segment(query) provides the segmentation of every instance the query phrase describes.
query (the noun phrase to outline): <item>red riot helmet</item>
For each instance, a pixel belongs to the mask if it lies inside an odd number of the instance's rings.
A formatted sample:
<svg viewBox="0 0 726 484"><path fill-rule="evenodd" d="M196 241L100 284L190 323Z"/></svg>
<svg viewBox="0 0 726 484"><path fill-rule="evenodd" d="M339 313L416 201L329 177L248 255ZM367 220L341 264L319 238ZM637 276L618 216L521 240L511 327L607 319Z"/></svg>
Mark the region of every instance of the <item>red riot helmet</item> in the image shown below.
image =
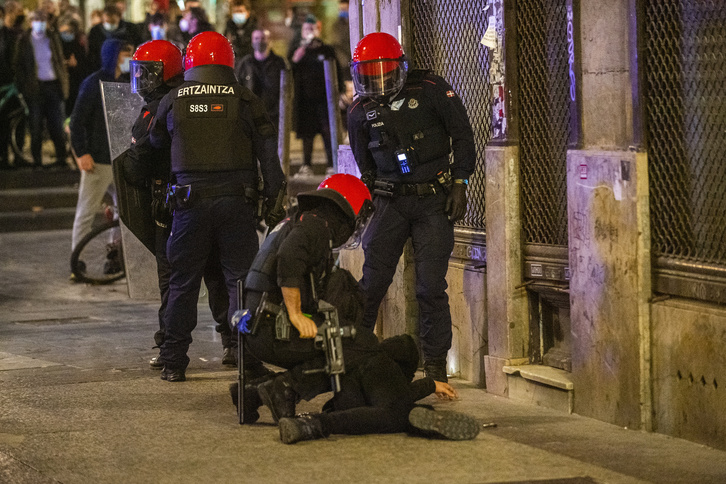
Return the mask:
<svg viewBox="0 0 726 484"><path fill-rule="evenodd" d="M379 32L367 34L359 41L353 53L351 64L351 72L356 92L361 96L382 100L393 96L398 93L405 83L408 66L407 60L399 42L390 34Z"/></svg>
<svg viewBox="0 0 726 484"><path fill-rule="evenodd" d="M371 194L365 184L358 178L349 174L336 174L327 178L321 183L316 191L302 193L298 194L298 204L302 210L309 210L325 199L332 201L341 209L353 224L353 234L348 241L341 248L354 248L358 246L370 218L374 210Z"/></svg>
<svg viewBox="0 0 726 484"><path fill-rule="evenodd" d="M170 79L181 74L183 71L181 51L171 42L164 40L153 40L145 43L137 48L130 63L131 87L132 92L145 96Z"/></svg>
<svg viewBox="0 0 726 484"><path fill-rule="evenodd" d="M185 69L187 70L197 66L208 65L225 65L234 68L234 53L232 45L227 38L223 35L213 31L207 31L195 35L189 42L187 46L185 58Z"/></svg>

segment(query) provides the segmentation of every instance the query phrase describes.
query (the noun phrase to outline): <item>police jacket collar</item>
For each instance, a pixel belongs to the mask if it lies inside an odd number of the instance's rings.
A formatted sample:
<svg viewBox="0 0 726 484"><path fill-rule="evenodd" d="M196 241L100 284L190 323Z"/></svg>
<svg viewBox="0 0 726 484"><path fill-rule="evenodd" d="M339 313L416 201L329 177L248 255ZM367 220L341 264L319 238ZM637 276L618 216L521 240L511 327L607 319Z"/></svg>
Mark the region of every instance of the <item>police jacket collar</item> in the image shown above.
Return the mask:
<svg viewBox="0 0 726 484"><path fill-rule="evenodd" d="M231 84L236 82L236 78L233 70L230 66L209 64L210 65L205 65L194 67L184 73L184 81L194 81L207 84Z"/></svg>

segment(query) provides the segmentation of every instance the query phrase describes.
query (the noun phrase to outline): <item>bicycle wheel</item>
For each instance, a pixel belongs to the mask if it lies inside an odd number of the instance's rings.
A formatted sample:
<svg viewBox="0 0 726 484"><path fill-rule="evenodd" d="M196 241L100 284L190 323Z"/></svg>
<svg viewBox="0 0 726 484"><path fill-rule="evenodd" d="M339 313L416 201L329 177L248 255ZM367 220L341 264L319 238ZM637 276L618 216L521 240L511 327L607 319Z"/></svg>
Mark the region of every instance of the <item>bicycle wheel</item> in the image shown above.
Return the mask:
<svg viewBox="0 0 726 484"><path fill-rule="evenodd" d="M10 124L10 143L15 159L24 159L24 154L23 152L26 140L26 118L22 110L18 109L15 113L11 113Z"/></svg>
<svg viewBox="0 0 726 484"><path fill-rule="evenodd" d="M119 224L119 220L113 220L96 227L80 241L71 254L71 271L76 280L93 284L108 284L125 277L125 271Z"/></svg>

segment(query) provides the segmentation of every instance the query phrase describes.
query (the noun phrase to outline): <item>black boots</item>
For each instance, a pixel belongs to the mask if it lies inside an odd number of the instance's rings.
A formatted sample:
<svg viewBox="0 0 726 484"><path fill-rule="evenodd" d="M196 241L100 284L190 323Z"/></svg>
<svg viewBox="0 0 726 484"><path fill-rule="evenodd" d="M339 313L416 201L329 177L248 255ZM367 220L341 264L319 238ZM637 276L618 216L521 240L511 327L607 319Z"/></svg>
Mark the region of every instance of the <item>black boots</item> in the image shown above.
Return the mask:
<svg viewBox="0 0 726 484"><path fill-rule="evenodd" d="M472 440L478 435L481 426L474 418L464 414L450 411L437 411L424 407L417 406L413 408L409 414L409 422L412 426L421 431L426 436L436 437L451 440Z"/></svg>
<svg viewBox="0 0 726 484"><path fill-rule="evenodd" d="M186 381L185 374L185 370L181 369L175 369L164 367L161 372L160 379L170 382L181 382Z"/></svg>
<svg viewBox="0 0 726 484"><path fill-rule="evenodd" d="M222 364L226 366L237 366L237 361L236 348L230 347L225 347L223 350Z"/></svg>
<svg viewBox="0 0 726 484"><path fill-rule="evenodd" d="M244 414L244 423L249 424L255 423L260 417L258 409L262 404L257 388L257 385L249 385L245 385L244 402L244 406L243 410ZM238 408L238 394L239 382L230 384L229 391L234 405Z"/></svg>
<svg viewBox="0 0 726 484"><path fill-rule="evenodd" d="M154 357L149 361L149 365L150 369L155 370L159 370L163 368L165 364L161 361L159 356L155 357Z"/></svg>
<svg viewBox="0 0 726 484"><path fill-rule="evenodd" d="M301 441L319 439L327 437L320 420L315 415L307 415L295 418L281 418L279 422L279 428L281 441L286 444L292 444Z"/></svg>
<svg viewBox="0 0 726 484"><path fill-rule="evenodd" d="M448 382L446 367L446 357L442 358L436 358L426 359L424 363L424 372L426 376L438 381L446 383Z"/></svg>
<svg viewBox="0 0 726 484"><path fill-rule="evenodd" d="M291 418L295 416L295 408L296 404L299 400L298 394L292 389L288 373L283 374L258 386L258 390L261 400L270 410L275 423L278 423L281 418Z"/></svg>

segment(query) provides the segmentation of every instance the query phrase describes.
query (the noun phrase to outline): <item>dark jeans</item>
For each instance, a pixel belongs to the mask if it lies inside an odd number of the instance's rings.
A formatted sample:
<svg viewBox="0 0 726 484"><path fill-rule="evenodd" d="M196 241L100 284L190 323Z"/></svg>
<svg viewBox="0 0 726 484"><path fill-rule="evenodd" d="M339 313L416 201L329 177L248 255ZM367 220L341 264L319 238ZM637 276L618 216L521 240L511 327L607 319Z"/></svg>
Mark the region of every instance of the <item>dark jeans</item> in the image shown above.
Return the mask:
<svg viewBox="0 0 726 484"><path fill-rule="evenodd" d="M314 141L314 136L310 137L302 137L303 149L303 163L308 166L312 166L312 157ZM333 166L332 149L329 129L322 132L326 156L327 166L331 167Z"/></svg>
<svg viewBox="0 0 726 484"><path fill-rule="evenodd" d="M168 368L185 369L189 362L187 351L192 341L191 334L197 323L197 304L201 282L204 277L210 255L214 250L218 251L220 264L223 271L229 310L227 316L230 320L237 307L237 281L244 278L258 249L258 239L255 227L253 208L242 196L224 196L213 198L203 198L194 202L190 208L177 209L174 214L171 233L167 245L167 253L171 268L168 304L165 314L165 340L161 348L160 359Z"/></svg>
<svg viewBox="0 0 726 484"><path fill-rule="evenodd" d="M416 295L419 308L419 333L424 359L445 357L451 346L452 337L451 318L448 299L446 277L449 259L454 243L454 229L445 212L446 194L437 194L421 197L415 195L390 198L378 196L374 199L375 212L363 240L365 258L361 286L367 297L363 325L371 329L375 324L380 304L390 285L406 241L410 236L413 245L416 280Z"/></svg>
<svg viewBox="0 0 726 484"><path fill-rule="evenodd" d="M45 119L47 128L54 145L57 162L65 163L67 157L66 146L66 137L62 127L65 117L62 90L58 81L51 81L45 82L39 81L39 95L27 100L30 112L31 148L34 163L37 167L42 165L43 122Z"/></svg>

